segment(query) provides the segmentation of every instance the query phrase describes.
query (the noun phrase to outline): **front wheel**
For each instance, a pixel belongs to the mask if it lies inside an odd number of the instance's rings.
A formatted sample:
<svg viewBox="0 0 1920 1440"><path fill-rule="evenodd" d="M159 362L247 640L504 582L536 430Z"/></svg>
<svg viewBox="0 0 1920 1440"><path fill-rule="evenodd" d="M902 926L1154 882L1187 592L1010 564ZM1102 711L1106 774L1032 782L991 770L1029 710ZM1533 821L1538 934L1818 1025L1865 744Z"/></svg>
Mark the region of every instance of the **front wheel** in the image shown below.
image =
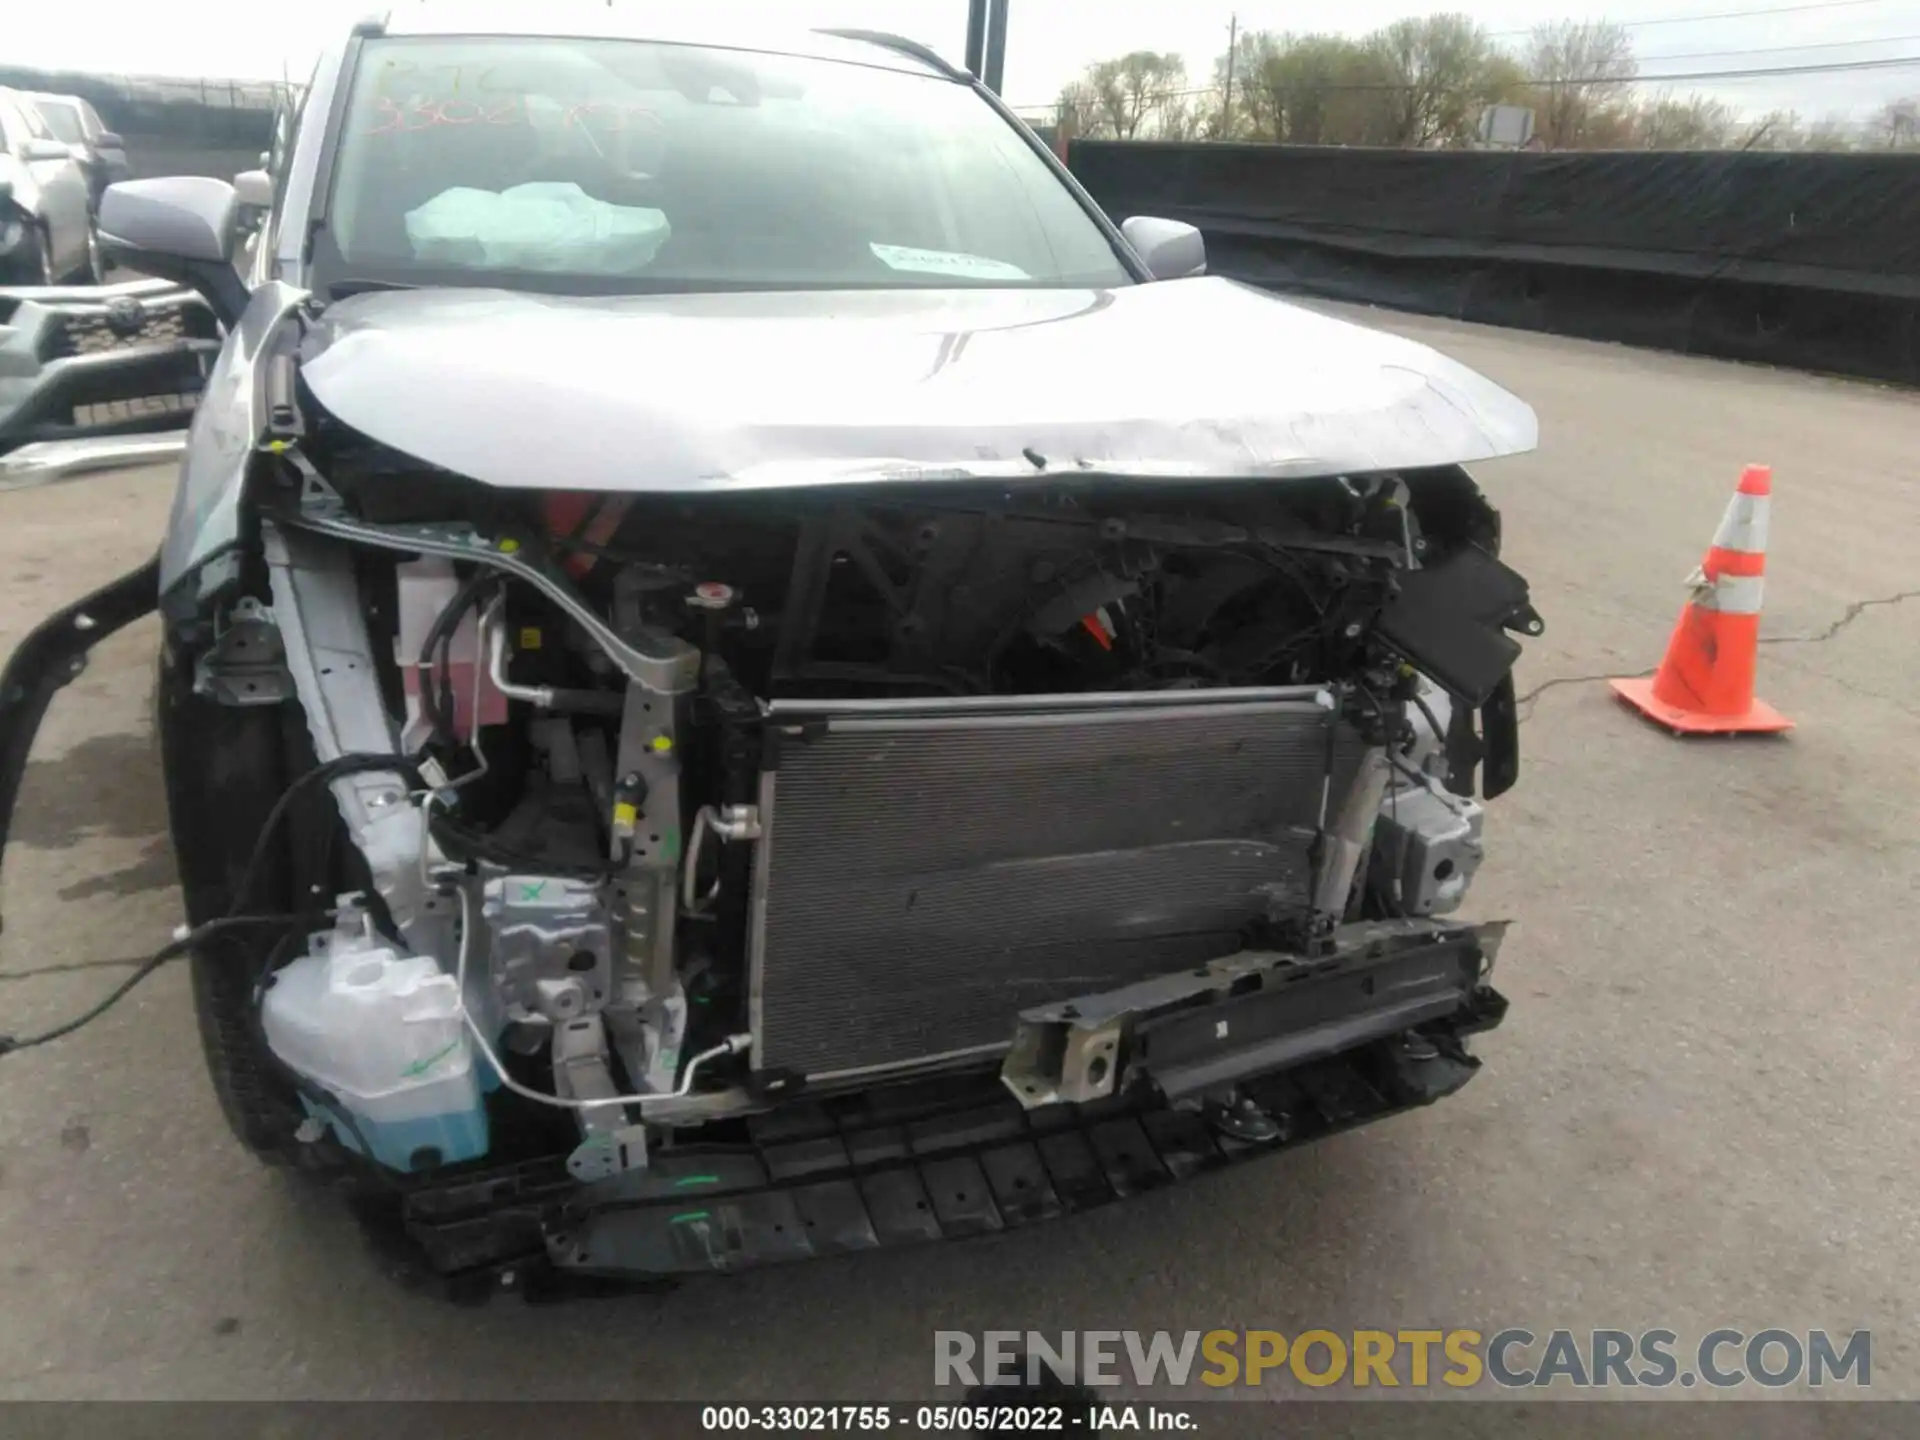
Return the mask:
<svg viewBox="0 0 1920 1440"><path fill-rule="evenodd" d="M178 653L163 648L156 687L156 719L174 846L189 923L198 925L229 912L231 888L244 869L268 809L285 783L281 727L274 709L224 707L193 693L190 664ZM259 964L258 937L242 932L210 938L189 955L193 999L209 1078L229 1126L242 1145L268 1164L288 1163L301 1113L297 1100L262 1050L254 1019L253 981ZM253 904L264 910L284 909L292 886L283 855L277 846Z"/></svg>
<svg viewBox="0 0 1920 1440"><path fill-rule="evenodd" d="M51 249L45 231L36 224L29 226L24 244L5 268L5 283L28 286L53 284Z"/></svg>

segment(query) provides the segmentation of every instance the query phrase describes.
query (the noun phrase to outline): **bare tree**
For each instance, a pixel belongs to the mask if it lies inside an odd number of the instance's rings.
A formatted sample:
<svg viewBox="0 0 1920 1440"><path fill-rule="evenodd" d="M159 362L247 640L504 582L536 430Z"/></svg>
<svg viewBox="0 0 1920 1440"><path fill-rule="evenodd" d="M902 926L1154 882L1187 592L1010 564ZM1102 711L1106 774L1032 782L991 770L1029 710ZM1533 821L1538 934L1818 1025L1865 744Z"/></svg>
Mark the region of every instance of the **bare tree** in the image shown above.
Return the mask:
<svg viewBox="0 0 1920 1440"><path fill-rule="evenodd" d="M1486 31L1464 14L1442 14L1394 22L1364 42L1383 76L1384 142L1413 147L1462 144L1472 135L1482 107L1497 99L1512 77L1510 66L1504 66Z"/></svg>
<svg viewBox="0 0 1920 1440"><path fill-rule="evenodd" d="M1179 54L1137 51L1116 59L1100 62L1088 68L1086 82L1095 101L1098 114L1116 138L1127 140L1138 138L1144 126L1187 86L1185 64Z"/></svg>
<svg viewBox="0 0 1920 1440"><path fill-rule="evenodd" d="M1219 105L1207 93L1195 94L1176 93L1167 97L1154 119L1154 133L1156 138L1172 141L1194 141L1212 138L1219 119Z"/></svg>
<svg viewBox="0 0 1920 1440"><path fill-rule="evenodd" d="M1065 140L1080 138L1111 138L1111 131L1105 124L1098 98L1085 78L1070 82L1062 88L1056 103L1058 134Z"/></svg>
<svg viewBox="0 0 1920 1440"><path fill-rule="evenodd" d="M1829 115L1814 122L1803 132L1798 149L1829 152L1849 151L1855 148L1857 136L1855 127L1845 116Z"/></svg>
<svg viewBox="0 0 1920 1440"><path fill-rule="evenodd" d="M1904 150L1920 147L1920 97L1909 97L1888 102L1874 117L1870 130L1876 141L1887 148Z"/></svg>
<svg viewBox="0 0 1920 1440"><path fill-rule="evenodd" d="M1385 102L1391 99L1392 76L1377 52L1339 37L1309 36L1296 43L1287 60L1291 75L1282 77L1292 93L1290 124L1295 144L1377 144L1385 142L1392 112Z"/></svg>
<svg viewBox="0 0 1920 1440"><path fill-rule="evenodd" d="M1738 125L1728 141L1729 148L1739 151L1791 151L1805 148L1803 127L1796 111L1778 109Z"/></svg>
<svg viewBox="0 0 1920 1440"><path fill-rule="evenodd" d="M1370 133L1369 115L1379 111L1387 80L1369 52L1359 43L1335 35L1253 32L1241 36L1235 50L1235 101L1229 127L1234 136L1306 145L1379 143L1380 137ZM1223 85L1228 61L1224 56L1215 64L1216 82Z"/></svg>
<svg viewBox="0 0 1920 1440"><path fill-rule="evenodd" d="M1735 120L1731 109L1723 103L1696 94L1683 100L1664 93L1642 105L1634 117L1633 134L1636 147L1647 150L1706 150L1726 148Z"/></svg>
<svg viewBox="0 0 1920 1440"><path fill-rule="evenodd" d="M1489 57L1481 73L1479 85L1480 97L1488 103L1527 105L1532 103L1524 69L1517 59L1496 49Z"/></svg>
<svg viewBox="0 0 1920 1440"><path fill-rule="evenodd" d="M1536 132L1550 149L1578 148L1592 144L1595 130L1605 127L1605 118L1628 109L1627 82L1639 74L1631 38L1624 27L1609 21L1554 21L1532 30L1522 61L1532 82L1537 121Z"/></svg>
<svg viewBox="0 0 1920 1440"><path fill-rule="evenodd" d="M1558 21L1535 27L1520 59L1506 53L1467 15L1451 13L1398 21L1356 42L1335 34L1256 31L1239 33L1231 55L1218 58L1211 90L1192 90L1178 54L1138 51L1093 65L1061 91L1057 104L1060 136L1189 140L1248 139L1303 145L1447 146L1470 143L1484 107L1502 102L1533 107L1538 140L1550 148L1819 150L1852 148L1860 136L1843 120L1830 118L1808 127L1790 110L1744 120L1721 101L1698 95L1636 98L1631 86L1639 71L1627 29L1615 23ZM1885 105L1866 133L1887 147L1920 149L1920 96Z"/></svg>
<svg viewBox="0 0 1920 1440"><path fill-rule="evenodd" d="M1230 109L1223 119L1222 138L1247 138L1277 142L1286 139L1284 115L1275 113L1270 92L1262 80L1272 64L1291 42L1291 36L1269 31L1240 31L1230 53L1215 59L1214 84L1224 93L1230 69L1235 80Z"/></svg>

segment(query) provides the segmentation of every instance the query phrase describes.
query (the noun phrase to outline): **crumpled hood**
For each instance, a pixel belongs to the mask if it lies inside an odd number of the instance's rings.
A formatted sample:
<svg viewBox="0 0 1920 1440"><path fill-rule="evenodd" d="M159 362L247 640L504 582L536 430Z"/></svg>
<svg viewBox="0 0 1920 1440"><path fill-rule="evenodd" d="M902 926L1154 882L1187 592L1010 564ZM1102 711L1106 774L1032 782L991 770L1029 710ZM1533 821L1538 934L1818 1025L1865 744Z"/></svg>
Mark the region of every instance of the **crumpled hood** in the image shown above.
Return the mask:
<svg viewBox="0 0 1920 1440"><path fill-rule="evenodd" d="M1031 478L1086 472L1148 477L1312 476L1476 461L1533 449L1538 435L1531 408L1481 376L1422 345L1305 309L1223 278L1196 278L1107 290L959 290L741 293L577 299L472 289L371 292L329 305L306 342L303 374L314 396L340 421L411 456L500 487L683 493L879 481Z"/></svg>

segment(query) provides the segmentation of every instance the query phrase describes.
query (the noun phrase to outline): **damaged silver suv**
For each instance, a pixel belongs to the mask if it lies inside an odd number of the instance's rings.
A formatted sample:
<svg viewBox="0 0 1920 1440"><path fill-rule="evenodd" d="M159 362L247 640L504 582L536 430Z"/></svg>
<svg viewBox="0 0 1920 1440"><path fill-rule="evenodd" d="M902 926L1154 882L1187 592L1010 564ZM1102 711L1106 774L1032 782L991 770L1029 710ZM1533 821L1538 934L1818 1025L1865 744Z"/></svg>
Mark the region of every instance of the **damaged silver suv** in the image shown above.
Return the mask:
<svg viewBox="0 0 1920 1440"><path fill-rule="evenodd" d="M1498 519L1462 465L1531 449L1533 414L1500 388L1429 350L1206 275L1199 232L1149 217L1114 225L995 96L918 45L865 31L701 43L636 32L610 12L602 34L448 31L414 6L356 30L320 66L274 162L272 205L244 280L234 263L234 188L208 178L125 182L103 198L102 238L137 269L196 287L227 331L193 421L169 531L155 562L41 626L10 663L0 737L6 807L45 704L102 636L159 607L158 721L205 1053L225 1112L245 1146L348 1187L374 1231L459 1293L673 1276L993 1230L1081 1208L1434 1101L1473 1076L1466 1040L1505 1012L1489 978L1502 927L1454 920L1482 856L1482 803L1515 780L1514 635L1540 631L1524 581L1498 559Z"/></svg>

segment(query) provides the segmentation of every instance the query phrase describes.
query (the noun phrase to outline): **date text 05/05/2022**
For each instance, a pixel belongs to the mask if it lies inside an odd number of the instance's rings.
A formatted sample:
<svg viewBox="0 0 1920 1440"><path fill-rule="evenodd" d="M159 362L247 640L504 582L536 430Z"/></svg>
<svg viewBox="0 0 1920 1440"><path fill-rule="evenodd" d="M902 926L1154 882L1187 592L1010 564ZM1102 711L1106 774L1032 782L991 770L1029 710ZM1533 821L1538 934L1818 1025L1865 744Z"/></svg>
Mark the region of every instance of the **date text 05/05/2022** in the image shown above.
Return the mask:
<svg viewBox="0 0 1920 1440"><path fill-rule="evenodd" d="M701 1408L701 1429L712 1432L784 1434L801 1433L941 1433L960 1434L1043 1433L1111 1434L1133 1431L1177 1433L1199 1428L1190 1408L1161 1404L1135 1403L1052 1404L982 1404L776 1405L720 1405Z"/></svg>

